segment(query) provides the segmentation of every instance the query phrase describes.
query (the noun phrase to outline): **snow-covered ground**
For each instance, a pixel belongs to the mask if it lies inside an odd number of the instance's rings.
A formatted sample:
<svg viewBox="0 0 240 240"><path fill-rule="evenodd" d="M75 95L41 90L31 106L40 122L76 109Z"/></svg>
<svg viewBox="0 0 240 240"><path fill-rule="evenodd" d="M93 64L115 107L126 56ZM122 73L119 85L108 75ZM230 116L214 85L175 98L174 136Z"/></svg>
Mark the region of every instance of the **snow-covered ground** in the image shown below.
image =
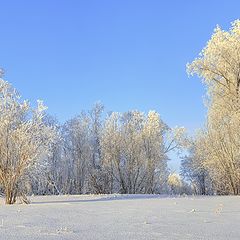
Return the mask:
<svg viewBox="0 0 240 240"><path fill-rule="evenodd" d="M233 197L226 196L218 197L164 197L156 195L86 195L82 196L55 196L31 197L32 203L29 205L22 205L18 204L9 206L1 204L0 209L0 240L12 240L55 239L98 240L124 239L139 240L145 239L149 240L160 239L158 240L171 239L200 239L219 240L240 239L240 197Z"/></svg>

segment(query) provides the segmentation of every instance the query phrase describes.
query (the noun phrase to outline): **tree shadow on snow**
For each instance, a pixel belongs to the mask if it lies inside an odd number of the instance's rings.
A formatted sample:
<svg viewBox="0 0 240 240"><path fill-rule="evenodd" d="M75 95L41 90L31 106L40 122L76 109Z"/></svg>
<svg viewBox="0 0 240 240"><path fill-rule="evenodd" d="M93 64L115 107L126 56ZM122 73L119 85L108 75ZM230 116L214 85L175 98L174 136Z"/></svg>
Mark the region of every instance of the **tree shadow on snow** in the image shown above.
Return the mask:
<svg viewBox="0 0 240 240"><path fill-rule="evenodd" d="M36 201L35 202L34 200L30 203L34 205L41 204L53 204L72 203L82 203L101 202L115 201L128 200L135 200L140 199L138 200L145 199L155 199L166 198L170 196L160 195L136 195L132 194L134 195L125 195L101 197L92 199L65 199L67 200L62 199L62 198L58 200L56 199L52 200L48 200Z"/></svg>

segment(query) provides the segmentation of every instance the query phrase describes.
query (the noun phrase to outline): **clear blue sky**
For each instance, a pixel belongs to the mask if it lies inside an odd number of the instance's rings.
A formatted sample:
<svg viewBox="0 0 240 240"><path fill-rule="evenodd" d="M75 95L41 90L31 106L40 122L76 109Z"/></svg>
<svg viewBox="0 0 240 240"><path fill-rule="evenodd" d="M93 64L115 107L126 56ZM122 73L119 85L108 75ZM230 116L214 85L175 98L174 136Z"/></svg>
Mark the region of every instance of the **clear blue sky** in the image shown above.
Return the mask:
<svg viewBox="0 0 240 240"><path fill-rule="evenodd" d="M5 1L0 1L1 6L0 21L0 66L6 70L5 79L13 84L24 97L33 101L41 98L49 108L49 112L63 121L78 114L82 109L89 109L98 99L105 105L107 110L122 111L137 109L145 112L151 109L157 110L165 122L172 126L186 126L191 132L203 124L205 111L202 103L204 88L198 78L188 78L185 69L186 63L194 59L204 46L217 24L227 29L232 21L239 18L240 1L175 1L107 0L83 1L77 0Z"/></svg>

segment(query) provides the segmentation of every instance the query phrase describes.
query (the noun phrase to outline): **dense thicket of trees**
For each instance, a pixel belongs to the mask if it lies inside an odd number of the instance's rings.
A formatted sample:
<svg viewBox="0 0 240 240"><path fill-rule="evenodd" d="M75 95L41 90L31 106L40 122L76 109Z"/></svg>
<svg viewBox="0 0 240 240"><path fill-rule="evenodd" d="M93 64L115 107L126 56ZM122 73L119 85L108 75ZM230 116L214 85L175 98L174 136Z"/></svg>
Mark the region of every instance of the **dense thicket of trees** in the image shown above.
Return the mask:
<svg viewBox="0 0 240 240"><path fill-rule="evenodd" d="M158 113L154 111L150 111L147 115L138 111L130 111L122 114L114 112L104 117L103 106L97 103L90 112L83 112L78 116L68 121L60 127L54 127L59 129L60 138L52 147L52 155L48 157L46 169L40 178L30 182L31 186L28 190L28 193L43 194L60 194L109 193L159 193L168 191L167 182L169 171L167 164L168 159L167 154L170 151L181 148L183 142L184 130L183 128L170 129L161 119Z"/></svg>

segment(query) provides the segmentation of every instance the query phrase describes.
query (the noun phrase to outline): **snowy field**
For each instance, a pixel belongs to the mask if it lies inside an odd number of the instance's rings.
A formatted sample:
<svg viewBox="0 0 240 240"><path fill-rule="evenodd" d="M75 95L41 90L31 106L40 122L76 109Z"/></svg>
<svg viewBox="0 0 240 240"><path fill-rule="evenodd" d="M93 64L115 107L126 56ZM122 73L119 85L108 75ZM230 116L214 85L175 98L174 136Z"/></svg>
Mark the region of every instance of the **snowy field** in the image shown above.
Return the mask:
<svg viewBox="0 0 240 240"><path fill-rule="evenodd" d="M146 195L86 195L82 196L55 196L33 197L31 205L0 205L0 240L5 240L55 239L97 240L108 239L132 239L140 240L145 239L151 240L156 239L202 239L217 240L240 239L240 197L230 197L226 196L218 197L178 197L180 198Z"/></svg>

